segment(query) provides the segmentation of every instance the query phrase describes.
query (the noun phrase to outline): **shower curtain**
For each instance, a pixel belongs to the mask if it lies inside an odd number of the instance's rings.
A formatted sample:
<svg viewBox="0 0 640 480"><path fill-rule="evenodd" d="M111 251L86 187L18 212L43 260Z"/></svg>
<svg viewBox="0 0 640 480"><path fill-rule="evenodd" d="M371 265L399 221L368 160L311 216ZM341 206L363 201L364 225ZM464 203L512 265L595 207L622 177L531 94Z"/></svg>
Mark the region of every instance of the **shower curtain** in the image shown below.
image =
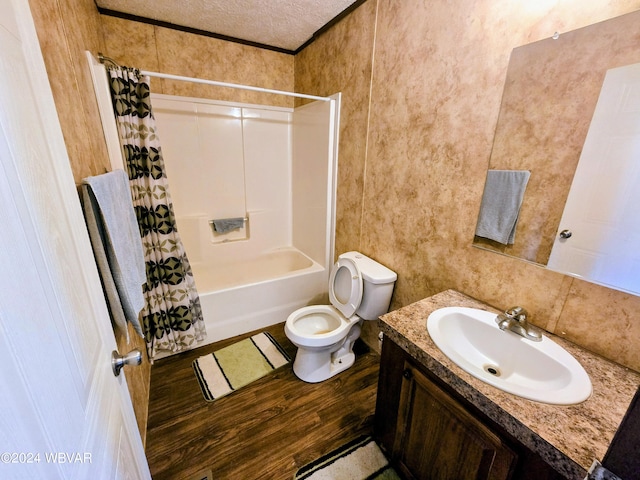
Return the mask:
<svg viewBox="0 0 640 480"><path fill-rule="evenodd" d="M146 303L141 314L149 358L152 362L158 351L178 352L205 338L206 333L199 299L186 253L177 230L161 149L151 108L150 98L149 77L141 75L138 70L124 67L110 67L108 71L112 99L120 141L123 149L133 203L135 209L145 254L147 281L143 288Z"/></svg>

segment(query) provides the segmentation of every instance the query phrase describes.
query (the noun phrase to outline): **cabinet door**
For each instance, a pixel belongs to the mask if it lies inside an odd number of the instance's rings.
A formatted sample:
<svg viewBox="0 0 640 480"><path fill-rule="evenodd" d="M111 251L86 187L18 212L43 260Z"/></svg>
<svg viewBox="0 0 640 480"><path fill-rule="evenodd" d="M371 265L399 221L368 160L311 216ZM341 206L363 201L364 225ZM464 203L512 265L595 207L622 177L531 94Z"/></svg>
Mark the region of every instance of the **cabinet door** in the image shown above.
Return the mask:
<svg viewBox="0 0 640 480"><path fill-rule="evenodd" d="M467 411L458 403L408 362L405 361L394 450L397 463L405 476L421 480L481 480L485 479L502 480L510 478L516 455L503 443L501 439Z"/></svg>

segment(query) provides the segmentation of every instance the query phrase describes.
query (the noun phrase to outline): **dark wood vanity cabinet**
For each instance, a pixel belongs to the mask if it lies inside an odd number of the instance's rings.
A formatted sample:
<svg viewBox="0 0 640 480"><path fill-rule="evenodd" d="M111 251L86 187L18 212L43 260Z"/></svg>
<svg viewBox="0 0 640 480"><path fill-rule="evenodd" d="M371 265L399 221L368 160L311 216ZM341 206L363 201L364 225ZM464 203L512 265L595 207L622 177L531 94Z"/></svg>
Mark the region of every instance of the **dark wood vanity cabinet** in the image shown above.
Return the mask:
<svg viewBox="0 0 640 480"><path fill-rule="evenodd" d="M441 389L410 362L405 360L398 413L398 423L393 448L394 455L403 474L408 478L423 479L449 479L508 480L517 457L514 452L493 432L479 421Z"/></svg>
<svg viewBox="0 0 640 480"><path fill-rule="evenodd" d="M458 398L392 341L385 337L383 344L375 419L375 436L399 472L408 479L429 480L486 480L526 479L547 480L563 478L534 454L504 433L465 401Z"/></svg>

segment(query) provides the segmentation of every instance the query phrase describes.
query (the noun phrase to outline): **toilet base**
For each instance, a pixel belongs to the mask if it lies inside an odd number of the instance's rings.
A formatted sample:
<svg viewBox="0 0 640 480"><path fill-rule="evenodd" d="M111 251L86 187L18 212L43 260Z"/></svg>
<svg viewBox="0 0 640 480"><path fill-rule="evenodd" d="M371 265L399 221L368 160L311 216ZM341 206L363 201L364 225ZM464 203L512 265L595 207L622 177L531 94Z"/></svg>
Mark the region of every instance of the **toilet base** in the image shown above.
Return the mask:
<svg viewBox="0 0 640 480"><path fill-rule="evenodd" d="M293 370L297 377L306 382L311 383L317 383L328 379L352 366L355 362L355 355L353 352L353 345L355 341L360 335L360 327L357 323L351 329L344 341L330 348L318 350L299 347L293 365Z"/></svg>
<svg viewBox="0 0 640 480"><path fill-rule="evenodd" d="M329 359L318 359L319 355L316 354L313 362L309 362L307 356L299 349L293 364L293 370L298 378L308 383L316 383L324 381L345 370L352 366L355 361L355 355L352 353L341 358L334 362ZM320 360L318 363L315 360Z"/></svg>

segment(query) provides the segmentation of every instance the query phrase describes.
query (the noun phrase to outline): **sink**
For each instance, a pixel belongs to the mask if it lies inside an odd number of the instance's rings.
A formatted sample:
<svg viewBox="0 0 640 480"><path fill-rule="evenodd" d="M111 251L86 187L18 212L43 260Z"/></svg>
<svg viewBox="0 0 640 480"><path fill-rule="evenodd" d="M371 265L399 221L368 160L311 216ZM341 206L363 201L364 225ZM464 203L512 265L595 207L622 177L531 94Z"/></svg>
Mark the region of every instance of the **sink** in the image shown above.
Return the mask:
<svg viewBox="0 0 640 480"><path fill-rule="evenodd" d="M462 307L448 307L439 309L430 314L427 320L427 329L436 346L450 359L463 370L477 378L501 390L527 399L549 404L566 405L581 403L591 395L592 389L591 382L588 375L578 361L567 351L544 334L542 341L536 342L526 339L510 331L501 331L495 321L497 314L478 309Z"/></svg>

